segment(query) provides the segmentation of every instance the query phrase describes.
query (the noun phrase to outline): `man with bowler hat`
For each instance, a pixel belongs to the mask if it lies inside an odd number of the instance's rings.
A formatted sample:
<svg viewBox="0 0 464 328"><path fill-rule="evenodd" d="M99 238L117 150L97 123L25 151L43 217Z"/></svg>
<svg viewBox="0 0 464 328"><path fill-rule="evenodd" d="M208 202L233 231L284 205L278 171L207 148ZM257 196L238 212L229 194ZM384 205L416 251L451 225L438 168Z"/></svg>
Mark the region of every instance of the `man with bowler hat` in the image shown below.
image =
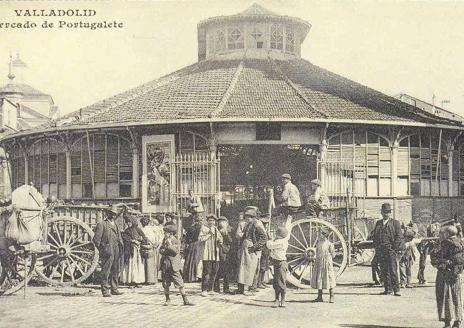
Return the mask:
<svg viewBox="0 0 464 328"><path fill-rule="evenodd" d="M404 240L400 222L392 218L392 209L390 203L384 203L381 208L382 220L377 221L374 229L373 240L375 250L379 260L384 281L384 289L383 295L388 295L394 293L395 296L401 296L399 290L398 267L398 261L401 257L404 246Z"/></svg>
<svg viewBox="0 0 464 328"><path fill-rule="evenodd" d="M101 290L104 297L109 297L112 295L119 295L123 294L118 289L118 279L120 271L120 262L123 255L123 241L121 232L115 221L121 215L121 211L118 205L113 204L110 208L106 210L106 218L97 224L93 240L94 245L99 251L102 266L101 273Z"/></svg>

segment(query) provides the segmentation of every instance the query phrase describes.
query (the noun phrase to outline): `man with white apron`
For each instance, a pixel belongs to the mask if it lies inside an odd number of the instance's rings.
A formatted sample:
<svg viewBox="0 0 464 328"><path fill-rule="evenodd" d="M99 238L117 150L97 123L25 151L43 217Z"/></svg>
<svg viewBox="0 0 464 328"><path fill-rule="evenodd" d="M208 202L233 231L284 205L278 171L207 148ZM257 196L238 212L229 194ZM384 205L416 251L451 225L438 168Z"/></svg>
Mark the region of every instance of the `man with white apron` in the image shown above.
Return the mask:
<svg viewBox="0 0 464 328"><path fill-rule="evenodd" d="M239 287L237 293L249 296L253 294L245 288L253 285L253 281L258 269L259 260L262 248L264 247L267 241L267 236L262 224L257 224L257 209L254 207L246 207L244 214L245 220L249 221L245 227L241 243L239 267L238 280Z"/></svg>

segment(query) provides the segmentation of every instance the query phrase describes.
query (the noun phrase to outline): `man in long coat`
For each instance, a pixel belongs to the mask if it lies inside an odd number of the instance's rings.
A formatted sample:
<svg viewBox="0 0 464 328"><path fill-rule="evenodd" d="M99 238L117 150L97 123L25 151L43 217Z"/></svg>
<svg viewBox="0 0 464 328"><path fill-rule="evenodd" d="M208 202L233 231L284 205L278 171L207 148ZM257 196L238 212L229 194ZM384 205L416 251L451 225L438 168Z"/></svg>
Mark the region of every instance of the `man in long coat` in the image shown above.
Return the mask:
<svg viewBox="0 0 464 328"><path fill-rule="evenodd" d="M260 255L260 252L267 242L267 236L262 224L257 224L257 211L255 207L247 207L244 213L245 220L249 220L244 230L240 252L240 256L238 278L239 289L237 293L242 293L248 296L253 294L248 292L245 288L253 285L254 278L257 273Z"/></svg>
<svg viewBox="0 0 464 328"><path fill-rule="evenodd" d="M112 295L119 295L123 294L118 289L118 279L120 271L121 258L123 255L123 241L121 232L115 221L115 220L122 213L116 205L112 205L108 211L107 209L106 219L98 223L96 227L95 234L93 238L93 242L99 251L102 266L101 275L101 290L104 297L109 297Z"/></svg>
<svg viewBox="0 0 464 328"><path fill-rule="evenodd" d="M383 219L377 221L374 230L373 239L374 247L380 263L385 291L381 294L388 295L393 292L395 296L401 296L399 290L398 267L398 261L401 257L404 246L404 240L400 222L392 218L392 212L391 205L385 202L382 206L381 212Z"/></svg>

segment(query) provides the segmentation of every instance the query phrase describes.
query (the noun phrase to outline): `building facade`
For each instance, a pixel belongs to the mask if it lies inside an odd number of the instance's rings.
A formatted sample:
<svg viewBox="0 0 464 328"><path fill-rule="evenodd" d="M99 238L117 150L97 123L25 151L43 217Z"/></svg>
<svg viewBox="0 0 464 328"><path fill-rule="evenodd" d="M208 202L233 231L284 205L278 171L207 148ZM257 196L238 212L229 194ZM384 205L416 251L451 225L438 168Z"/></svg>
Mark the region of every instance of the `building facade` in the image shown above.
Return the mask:
<svg viewBox="0 0 464 328"><path fill-rule="evenodd" d="M1 129L0 136L4 136L22 130L27 130L46 123L52 118L56 118L59 116L58 107L55 105L52 97L36 89L27 83L26 77L28 67L26 63L22 61L18 53L15 59L10 58L8 78L9 82L0 89L0 101ZM0 152L1 161L0 176L0 198L8 197L11 192L12 181L11 178L12 171L7 160L7 157L3 149Z"/></svg>
<svg viewBox="0 0 464 328"><path fill-rule="evenodd" d="M291 174L304 199L308 195L311 179L319 177L332 200L350 194L358 197L358 216L378 216L381 202L393 202L396 216L402 220L444 219L454 215L464 216L464 206L460 205L464 190L464 148L461 144L463 127L460 121L438 116L330 72L301 58L301 46L312 25L298 18L278 15L255 4L242 13L205 19L198 24L198 62L163 77L79 110L48 124L10 134L0 141L9 155L13 187L32 181L43 194L80 202L104 202L123 201L140 203L143 212L176 211L184 215L189 192L199 195L208 211L219 211L233 217L245 205L267 206L270 189L277 189L281 173Z"/></svg>

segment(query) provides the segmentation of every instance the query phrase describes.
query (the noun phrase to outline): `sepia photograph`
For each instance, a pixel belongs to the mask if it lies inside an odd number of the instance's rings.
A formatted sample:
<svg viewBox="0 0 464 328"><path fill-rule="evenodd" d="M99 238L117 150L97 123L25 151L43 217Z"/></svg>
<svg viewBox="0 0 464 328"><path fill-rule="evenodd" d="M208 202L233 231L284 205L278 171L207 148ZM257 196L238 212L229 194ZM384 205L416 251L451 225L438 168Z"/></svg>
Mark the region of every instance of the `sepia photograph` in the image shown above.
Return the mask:
<svg viewBox="0 0 464 328"><path fill-rule="evenodd" d="M0 328L124 328L128 327L193 328L318 327L325 328L463 328L462 277L464 262L464 1L350 0L112 0L0 1Z"/></svg>

